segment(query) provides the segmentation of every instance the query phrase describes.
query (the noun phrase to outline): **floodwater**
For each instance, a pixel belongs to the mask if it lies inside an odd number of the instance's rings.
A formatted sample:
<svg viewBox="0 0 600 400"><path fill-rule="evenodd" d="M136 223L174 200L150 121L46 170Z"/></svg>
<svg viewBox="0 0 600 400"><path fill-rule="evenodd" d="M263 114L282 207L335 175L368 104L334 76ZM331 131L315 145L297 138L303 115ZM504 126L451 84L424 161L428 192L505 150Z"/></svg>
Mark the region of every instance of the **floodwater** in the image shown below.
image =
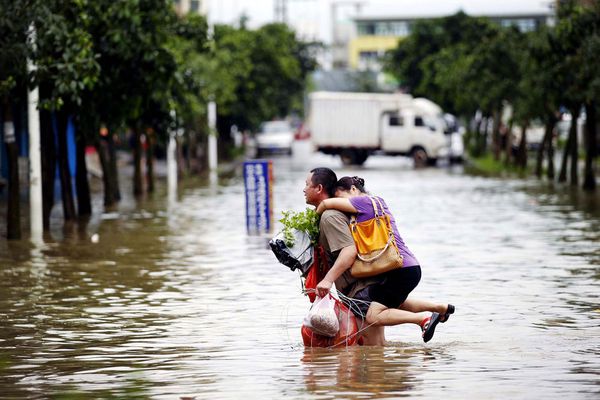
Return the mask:
<svg viewBox="0 0 600 400"><path fill-rule="evenodd" d="M433 399L598 399L600 394L600 217L597 198L532 181L493 179L466 175L460 167L413 170L405 158L373 158L362 168L344 169L335 158L315 155L290 158L274 158L274 199L276 219L283 210L304 210L303 189L307 170L318 165L330 166L341 175L361 175L370 191L384 196L395 215L402 235L423 266L423 279L413 296L455 304L457 310L447 323L439 325L432 341L424 344L415 325L388 328L386 347L356 347L331 350L303 348L299 325L310 305L302 294L298 275L278 263L266 245L268 236L247 236L245 229L243 183L239 173L212 183L196 183L181 188L176 203L168 203L162 185L155 197L137 204L125 201L116 212L94 216L87 226L73 232L54 231L43 246L34 246L25 241L0 245L0 398L68 398L237 399L241 398L350 399L415 397Z"/></svg>

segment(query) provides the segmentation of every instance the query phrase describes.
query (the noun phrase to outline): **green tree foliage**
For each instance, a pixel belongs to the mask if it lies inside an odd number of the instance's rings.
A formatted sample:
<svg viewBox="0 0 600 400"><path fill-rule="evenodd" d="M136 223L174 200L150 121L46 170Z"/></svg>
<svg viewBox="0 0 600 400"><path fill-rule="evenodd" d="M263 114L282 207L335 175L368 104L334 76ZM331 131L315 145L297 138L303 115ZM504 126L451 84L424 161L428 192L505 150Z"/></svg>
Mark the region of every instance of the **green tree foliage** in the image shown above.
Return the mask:
<svg viewBox="0 0 600 400"><path fill-rule="evenodd" d="M75 122L77 135L77 194L79 214L89 214L91 210L84 149L89 144L96 145L103 169L105 207L111 207L120 199L114 133L129 131L132 136L134 163L134 193L138 196L143 190L141 171L141 139L144 135L147 145L146 190L152 191L153 144L166 142L167 132L175 127L183 128L186 148L198 145L206 132L207 102L217 101L221 128L228 129L233 122L241 129L254 128L263 120L301 110L306 77L316 66L312 44L298 41L293 31L283 24L269 24L257 30L248 30L243 22L238 27L216 26L213 37L209 37L207 20L199 15L176 16L172 0L0 0L0 94L3 121L12 121L12 110L22 108L27 86L39 85L41 109L43 189L44 195L44 224L47 229L54 198L53 188L55 165L60 165L64 219L73 219L75 211L67 165L66 127L69 120ZM11 142L11 176L18 176L17 143ZM27 73L26 60L31 59L38 68ZM13 184L10 189L17 194L11 197L18 203L18 188ZM58 128L56 149L53 118ZM34 42L32 32L37 34Z"/></svg>
<svg viewBox="0 0 600 400"><path fill-rule="evenodd" d="M96 110L85 123L89 137L95 139L102 160L105 179L105 205L110 206L120 199L112 132L127 128L131 129L134 158L134 194L139 195L143 190L140 161L141 157L140 137L147 128L152 128L157 135L164 136L169 119L171 85L176 67L174 58L167 48L167 43L175 17L171 2L164 0L99 0L88 3L91 21L89 29L94 40L94 48L98 55L101 72L97 85L87 93L85 100L86 107ZM101 142L97 142L97 133L101 123L106 125L110 134Z"/></svg>
<svg viewBox="0 0 600 400"><path fill-rule="evenodd" d="M292 111L301 111L303 94L307 75L316 68L316 63L311 53L310 45L297 40L293 31L283 24L268 24L255 31L227 26L216 26L214 38L215 46L214 50L223 87L215 94L219 108L219 115L226 124L235 124L241 129L251 129L257 127L261 121L288 115Z"/></svg>
<svg viewBox="0 0 600 400"><path fill-rule="evenodd" d="M7 96L17 94L10 92L20 84L21 88L26 78L26 59L28 54L27 37L27 33L33 18L32 14L34 9L34 0L26 0L19 2L12 0L0 0L0 50L0 92L0 97L4 99Z"/></svg>
<svg viewBox="0 0 600 400"><path fill-rule="evenodd" d="M384 68L398 79L403 89L412 93L416 96L429 96L438 90L439 86L431 79L426 79L426 76L431 76L435 71L431 69L435 66L429 58L446 49L451 49L455 46L464 46L471 48L497 33L497 28L485 19L471 17L462 12L451 16L437 19L423 20L416 23L410 36L399 41L398 46L387 54L384 63ZM453 103L439 102L445 109L452 110Z"/></svg>
<svg viewBox="0 0 600 400"><path fill-rule="evenodd" d="M536 171L541 177L543 158L548 158L548 177L554 177L553 154L553 138L559 110L564 106L572 115L575 122L583 106L592 119L586 126L586 167L584 187L594 187L594 161L597 156L596 132L599 65L599 30L600 2L596 0L585 4L569 0L560 2L555 27L542 27L536 32L522 33L513 28L498 27L485 19L473 18L461 13L450 17L421 21L416 24L411 35L399 42L397 47L387 54L384 64L386 70L394 75L405 89L417 96L427 97L437 102L446 110L470 120L476 111L495 122L491 141L496 159L505 151L507 161L511 159L512 146L510 133L513 123L518 124L523 130L514 161L523 168L527 164L525 128L534 120L544 121L546 133L538 153ZM566 180L567 166L570 165L570 184L577 184L578 142L574 124L565 149L559 180ZM485 152L488 142L486 135L487 129L480 136L478 126L475 132L467 136L474 139L468 146L476 155ZM513 112L503 140L500 128L501 111L509 105Z"/></svg>
<svg viewBox="0 0 600 400"><path fill-rule="evenodd" d="M18 157L18 147L16 139L13 135L8 135L7 130L14 131L14 124L13 107L24 100L24 87L27 79L26 70L26 58L28 54L27 35L31 19L31 2L23 1L22 3L9 0L0 0L0 120L3 124L4 143L1 144L6 147L8 170L8 198L6 215L8 239L17 239L21 238L20 208L19 199L20 195Z"/></svg>

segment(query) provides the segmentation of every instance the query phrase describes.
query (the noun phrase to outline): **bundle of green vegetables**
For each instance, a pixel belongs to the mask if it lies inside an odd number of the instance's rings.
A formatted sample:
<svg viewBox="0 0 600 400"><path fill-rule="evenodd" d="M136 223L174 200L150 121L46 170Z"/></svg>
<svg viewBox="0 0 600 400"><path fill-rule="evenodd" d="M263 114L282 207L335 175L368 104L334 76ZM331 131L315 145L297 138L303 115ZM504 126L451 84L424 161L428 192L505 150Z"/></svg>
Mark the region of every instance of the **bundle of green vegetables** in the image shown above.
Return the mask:
<svg viewBox="0 0 600 400"><path fill-rule="evenodd" d="M309 236L312 244L316 244L319 236L319 216L314 209L306 208L305 211L298 212L292 211L283 211L282 213L283 217L279 221L283 224L283 228L282 232L284 237L285 244L289 247L293 247L295 239L294 233L294 229L306 232Z"/></svg>

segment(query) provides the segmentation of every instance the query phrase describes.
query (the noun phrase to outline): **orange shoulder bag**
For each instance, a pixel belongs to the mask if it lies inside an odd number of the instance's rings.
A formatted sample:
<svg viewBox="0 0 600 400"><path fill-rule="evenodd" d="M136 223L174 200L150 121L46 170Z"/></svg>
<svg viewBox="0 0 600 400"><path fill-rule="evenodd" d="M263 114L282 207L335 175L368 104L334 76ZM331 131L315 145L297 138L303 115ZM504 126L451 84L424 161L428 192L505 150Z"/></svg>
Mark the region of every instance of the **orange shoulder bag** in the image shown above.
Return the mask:
<svg viewBox="0 0 600 400"><path fill-rule="evenodd" d="M352 236L355 242L357 253L357 257L350 270L353 277L358 278L364 278L378 275L403 266L403 259L396 245L392 230L389 215L384 214L384 209L381 202L377 197L370 197L374 210L374 218L361 222L357 222L355 216L352 216L350 226Z"/></svg>

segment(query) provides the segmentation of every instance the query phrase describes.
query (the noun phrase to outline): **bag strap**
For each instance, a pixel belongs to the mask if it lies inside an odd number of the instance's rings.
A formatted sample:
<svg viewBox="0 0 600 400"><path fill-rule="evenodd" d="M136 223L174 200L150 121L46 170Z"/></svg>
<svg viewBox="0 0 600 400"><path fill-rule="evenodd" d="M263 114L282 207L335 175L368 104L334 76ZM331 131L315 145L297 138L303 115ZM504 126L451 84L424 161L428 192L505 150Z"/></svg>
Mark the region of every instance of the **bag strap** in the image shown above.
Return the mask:
<svg viewBox="0 0 600 400"><path fill-rule="evenodd" d="M379 199L377 199L373 196L369 196L370 199L374 210L374 215L377 219L382 215L383 215L379 210L375 201Z"/></svg>
<svg viewBox="0 0 600 400"><path fill-rule="evenodd" d="M374 219L375 217L377 223L379 224L380 222L380 218L384 216L385 214L383 205L380 200L380 199L374 196L369 196L369 198L373 207L374 213ZM351 215L350 225L353 231L356 229L357 220L355 214ZM388 230L390 227L388 223L388 225ZM379 209L378 207L377 205L379 205Z"/></svg>
<svg viewBox="0 0 600 400"><path fill-rule="evenodd" d="M379 206L379 208L381 211L380 215L382 216L385 215L385 211L382 200L378 197L374 196L371 198L374 199L376 201Z"/></svg>

